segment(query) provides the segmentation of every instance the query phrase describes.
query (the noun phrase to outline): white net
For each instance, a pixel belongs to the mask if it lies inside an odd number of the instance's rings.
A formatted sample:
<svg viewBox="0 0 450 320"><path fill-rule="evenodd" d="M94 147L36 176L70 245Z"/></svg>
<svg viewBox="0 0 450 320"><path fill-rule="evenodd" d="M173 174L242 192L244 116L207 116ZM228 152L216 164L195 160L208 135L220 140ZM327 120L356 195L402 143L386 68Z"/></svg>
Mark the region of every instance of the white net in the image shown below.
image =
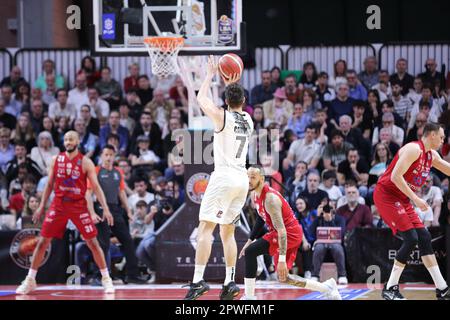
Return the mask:
<svg viewBox="0 0 450 320"><path fill-rule="evenodd" d="M184 44L184 39L181 37L148 37L144 39L144 43L148 51L151 61L152 73L160 78L179 73L179 69L177 61L178 53L180 49Z"/></svg>

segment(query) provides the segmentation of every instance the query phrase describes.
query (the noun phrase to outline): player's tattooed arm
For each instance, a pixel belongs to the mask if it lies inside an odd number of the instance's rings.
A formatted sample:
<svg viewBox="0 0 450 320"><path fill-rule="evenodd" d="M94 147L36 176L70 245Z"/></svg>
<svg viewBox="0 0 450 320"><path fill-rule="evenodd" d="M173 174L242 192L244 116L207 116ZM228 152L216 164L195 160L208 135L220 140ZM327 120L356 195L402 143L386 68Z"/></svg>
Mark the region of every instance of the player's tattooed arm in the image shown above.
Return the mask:
<svg viewBox="0 0 450 320"><path fill-rule="evenodd" d="M282 204L280 199L276 195L272 193L267 193L265 201L265 210L269 213L274 227L277 231L278 235L279 249L279 255L286 255L287 247L287 235L282 215Z"/></svg>

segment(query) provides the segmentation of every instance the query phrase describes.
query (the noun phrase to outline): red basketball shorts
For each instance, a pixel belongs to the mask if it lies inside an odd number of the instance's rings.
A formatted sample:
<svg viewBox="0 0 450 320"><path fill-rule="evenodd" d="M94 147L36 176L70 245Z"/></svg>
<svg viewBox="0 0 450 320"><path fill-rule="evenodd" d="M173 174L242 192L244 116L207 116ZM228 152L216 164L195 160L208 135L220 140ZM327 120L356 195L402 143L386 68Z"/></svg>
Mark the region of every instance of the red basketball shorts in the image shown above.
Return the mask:
<svg viewBox="0 0 450 320"><path fill-rule="evenodd" d="M85 200L71 201L65 202L61 200L55 199L52 202L50 207L46 213L44 221L42 226L41 233L42 236L48 238L62 238L65 232L68 220L71 220L83 237L84 239L88 240L97 236L97 230L90 216Z"/></svg>
<svg viewBox="0 0 450 320"><path fill-rule="evenodd" d="M287 243L286 262L288 269L291 269L294 263L296 258L297 252L302 242L303 234L302 227L298 224L293 224L293 226L286 227L287 237ZM276 230L274 230L267 233L263 236L263 239L269 242L269 253L274 259L274 263L276 269L278 264L279 253L278 234Z"/></svg>
<svg viewBox="0 0 450 320"><path fill-rule="evenodd" d="M374 202L380 215L383 220L392 230L395 235L398 231L402 232L418 228L424 228L423 224L411 203L399 200L398 196L394 195L391 193L384 191L382 187L376 186L373 196Z"/></svg>

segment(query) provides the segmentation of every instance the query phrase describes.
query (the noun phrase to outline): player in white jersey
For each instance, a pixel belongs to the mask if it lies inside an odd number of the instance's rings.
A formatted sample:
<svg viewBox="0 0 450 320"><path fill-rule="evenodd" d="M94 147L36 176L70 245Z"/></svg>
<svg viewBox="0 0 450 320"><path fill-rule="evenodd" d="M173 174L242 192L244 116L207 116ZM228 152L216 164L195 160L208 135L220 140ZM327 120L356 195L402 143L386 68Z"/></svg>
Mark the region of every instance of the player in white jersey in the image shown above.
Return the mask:
<svg viewBox="0 0 450 320"><path fill-rule="evenodd" d="M217 65L212 56L208 61L208 70L207 75L199 91L197 98L200 106L204 113L213 121L215 129L213 146L214 154L214 171L211 176L200 207L199 221L194 278L186 295L185 300L194 300L209 291L209 287L203 278L204 271L210 256L212 243L212 235L218 223L220 227L220 234L223 246L226 265L226 276L220 296L220 300L231 300L239 294L239 289L234 281L235 269L237 254L237 247L234 235L235 225L239 220L241 210L245 203L249 186L248 178L245 167L249 141L253 128L253 123L249 114L242 110L245 100L243 87L236 83L241 75L235 74L229 79L224 79L226 85L225 100L228 110L215 106L208 94L212 79L217 72Z"/></svg>

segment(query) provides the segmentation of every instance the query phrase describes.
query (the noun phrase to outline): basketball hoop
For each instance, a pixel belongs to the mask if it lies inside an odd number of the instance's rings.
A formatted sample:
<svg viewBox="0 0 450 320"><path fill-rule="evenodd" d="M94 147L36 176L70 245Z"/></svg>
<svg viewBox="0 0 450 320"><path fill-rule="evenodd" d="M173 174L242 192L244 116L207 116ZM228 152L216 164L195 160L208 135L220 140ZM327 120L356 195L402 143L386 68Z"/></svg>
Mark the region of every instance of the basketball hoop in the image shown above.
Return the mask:
<svg viewBox="0 0 450 320"><path fill-rule="evenodd" d="M160 77L166 77L173 74L177 74L179 71L177 60L179 50L183 47L184 43L184 38L182 37L173 36L169 37L166 36L162 37L147 37L143 40L146 47L148 51L151 61L152 73Z"/></svg>

